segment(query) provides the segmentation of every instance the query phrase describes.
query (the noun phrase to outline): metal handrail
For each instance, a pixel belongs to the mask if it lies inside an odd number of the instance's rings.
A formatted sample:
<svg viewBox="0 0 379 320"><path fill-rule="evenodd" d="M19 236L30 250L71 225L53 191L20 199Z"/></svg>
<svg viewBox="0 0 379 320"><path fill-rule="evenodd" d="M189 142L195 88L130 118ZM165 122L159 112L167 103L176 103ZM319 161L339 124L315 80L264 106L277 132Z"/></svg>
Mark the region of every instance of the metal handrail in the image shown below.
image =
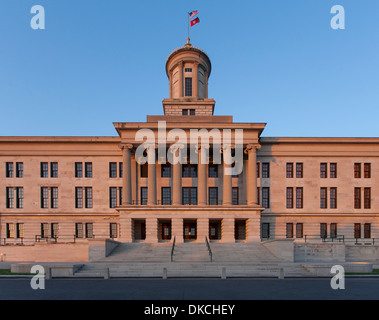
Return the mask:
<svg viewBox="0 0 379 320"><path fill-rule="evenodd" d="M209 237L205 236L206 243L208 250L210 258L210 262L214 261L213 260L213 257L212 252L209 241L208 242L208 238Z"/></svg>
<svg viewBox="0 0 379 320"><path fill-rule="evenodd" d="M174 248L175 248L176 236L174 236L174 238L171 250L171 262L173 262Z"/></svg>

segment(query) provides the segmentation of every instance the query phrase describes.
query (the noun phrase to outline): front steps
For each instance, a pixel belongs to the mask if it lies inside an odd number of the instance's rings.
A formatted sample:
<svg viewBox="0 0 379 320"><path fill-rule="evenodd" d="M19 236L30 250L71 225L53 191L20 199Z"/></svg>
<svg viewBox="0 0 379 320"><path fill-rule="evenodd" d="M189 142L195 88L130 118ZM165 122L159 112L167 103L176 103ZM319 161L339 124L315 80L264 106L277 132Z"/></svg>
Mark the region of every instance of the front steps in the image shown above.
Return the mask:
<svg viewBox="0 0 379 320"><path fill-rule="evenodd" d="M205 243L185 242L187 243L176 244L174 250L174 252L173 261L178 262L206 262L210 261L210 258L208 250Z"/></svg>

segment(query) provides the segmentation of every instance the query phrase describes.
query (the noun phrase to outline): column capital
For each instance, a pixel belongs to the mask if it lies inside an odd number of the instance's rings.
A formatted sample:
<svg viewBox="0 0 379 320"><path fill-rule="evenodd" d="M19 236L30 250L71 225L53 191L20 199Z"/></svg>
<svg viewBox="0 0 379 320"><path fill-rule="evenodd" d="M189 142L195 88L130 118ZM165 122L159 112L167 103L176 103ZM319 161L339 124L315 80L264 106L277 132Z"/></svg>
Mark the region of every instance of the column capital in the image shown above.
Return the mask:
<svg viewBox="0 0 379 320"><path fill-rule="evenodd" d="M133 144L129 143L120 143L118 147L121 149L133 149Z"/></svg>
<svg viewBox="0 0 379 320"><path fill-rule="evenodd" d="M245 154L249 152L249 151L256 150L260 149L261 147L261 145L257 143L258 144L248 144L245 149L244 152Z"/></svg>

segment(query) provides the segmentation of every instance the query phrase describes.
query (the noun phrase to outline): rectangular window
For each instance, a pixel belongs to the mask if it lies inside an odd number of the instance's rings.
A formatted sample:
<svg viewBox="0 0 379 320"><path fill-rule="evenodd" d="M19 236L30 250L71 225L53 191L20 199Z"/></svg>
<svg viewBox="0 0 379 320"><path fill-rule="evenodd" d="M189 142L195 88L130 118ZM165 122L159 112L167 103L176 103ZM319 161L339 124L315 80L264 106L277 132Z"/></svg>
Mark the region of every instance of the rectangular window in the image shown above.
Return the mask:
<svg viewBox="0 0 379 320"><path fill-rule="evenodd" d="M7 223L6 226L7 230L6 228L6 237L9 238L13 238L15 237L14 230L14 223Z"/></svg>
<svg viewBox="0 0 379 320"><path fill-rule="evenodd" d="M327 224L325 223L320 223L320 237L323 239L327 238Z"/></svg>
<svg viewBox="0 0 379 320"><path fill-rule="evenodd" d="M6 187L6 208L14 208L14 189L11 187Z"/></svg>
<svg viewBox="0 0 379 320"><path fill-rule="evenodd" d="M333 187L331 187L330 190L330 208L332 209L336 209L337 207L337 188Z"/></svg>
<svg viewBox="0 0 379 320"><path fill-rule="evenodd" d="M303 178L303 163L296 163L296 178Z"/></svg>
<svg viewBox="0 0 379 320"><path fill-rule="evenodd" d="M337 163L330 163L330 178L337 178Z"/></svg>
<svg viewBox="0 0 379 320"><path fill-rule="evenodd" d="M364 209L370 209L371 207L371 188L364 188Z"/></svg>
<svg viewBox="0 0 379 320"><path fill-rule="evenodd" d="M43 178L47 178L48 176L48 163L46 162L42 162L40 165L40 177Z"/></svg>
<svg viewBox="0 0 379 320"><path fill-rule="evenodd" d="M58 208L58 188L56 187L52 187L50 188L51 194L51 208Z"/></svg>
<svg viewBox="0 0 379 320"><path fill-rule="evenodd" d="M75 223L75 237L78 238L83 238L83 223Z"/></svg>
<svg viewBox="0 0 379 320"><path fill-rule="evenodd" d="M286 192L286 208L291 209L293 208L293 188L291 187L287 187Z"/></svg>
<svg viewBox="0 0 379 320"><path fill-rule="evenodd" d="M162 205L171 205L171 187L162 187L161 192L161 199Z"/></svg>
<svg viewBox="0 0 379 320"><path fill-rule="evenodd" d="M232 187L232 205L238 205L239 203L239 188L237 187Z"/></svg>
<svg viewBox="0 0 379 320"><path fill-rule="evenodd" d="M76 162L75 165L75 178L82 178L83 176L83 166L81 162Z"/></svg>
<svg viewBox="0 0 379 320"><path fill-rule="evenodd" d="M371 224L369 223L365 223L364 226L364 238L367 239L371 238Z"/></svg>
<svg viewBox="0 0 379 320"><path fill-rule="evenodd" d="M119 162L119 178L122 178L123 176L123 162Z"/></svg>
<svg viewBox="0 0 379 320"><path fill-rule="evenodd" d="M195 187L183 187L182 190L182 204L185 205L197 205L197 188Z"/></svg>
<svg viewBox="0 0 379 320"><path fill-rule="evenodd" d="M92 208L93 206L93 192L92 187L85 187L85 208Z"/></svg>
<svg viewBox="0 0 379 320"><path fill-rule="evenodd" d="M49 224L47 223L41 223L41 238L48 238L49 236Z"/></svg>
<svg viewBox="0 0 379 320"><path fill-rule="evenodd" d="M123 203L123 188L121 187L119 187L119 205L122 205Z"/></svg>
<svg viewBox="0 0 379 320"><path fill-rule="evenodd" d="M270 188L268 187L262 187L262 206L265 208L269 208L270 206Z"/></svg>
<svg viewBox="0 0 379 320"><path fill-rule="evenodd" d="M213 178L217 178L218 176L218 165L216 164L209 164L208 167L208 177Z"/></svg>
<svg viewBox="0 0 379 320"><path fill-rule="evenodd" d="M269 178L270 176L270 163L262 163L262 178Z"/></svg>
<svg viewBox="0 0 379 320"><path fill-rule="evenodd" d="M296 238L303 238L303 223L297 223L296 226Z"/></svg>
<svg viewBox="0 0 379 320"><path fill-rule="evenodd" d="M81 187L75 187L75 208L83 208L83 188Z"/></svg>
<svg viewBox="0 0 379 320"><path fill-rule="evenodd" d="M190 115L193 116L195 115L195 109L189 109Z"/></svg>
<svg viewBox="0 0 379 320"><path fill-rule="evenodd" d="M330 226L330 237L332 238L336 238L337 236L337 223L331 223Z"/></svg>
<svg viewBox="0 0 379 320"><path fill-rule="evenodd" d="M261 201L260 202L261 199L261 195L260 197L261 192L260 191L260 187L257 187L257 204L260 205Z"/></svg>
<svg viewBox="0 0 379 320"><path fill-rule="evenodd" d="M41 208L48 208L49 206L49 191L48 187L41 187Z"/></svg>
<svg viewBox="0 0 379 320"><path fill-rule="evenodd" d="M185 72L192 72L192 68L185 68Z"/></svg>
<svg viewBox="0 0 379 320"><path fill-rule="evenodd" d="M58 230L59 226L58 223L52 223L51 226L51 237L55 239L58 238Z"/></svg>
<svg viewBox="0 0 379 320"><path fill-rule="evenodd" d="M361 163L355 163L354 166L354 178L361 178Z"/></svg>
<svg viewBox="0 0 379 320"><path fill-rule="evenodd" d="M286 238L293 238L293 223L287 223L286 226Z"/></svg>
<svg viewBox="0 0 379 320"><path fill-rule="evenodd" d="M357 209L361 209L361 188L354 188L354 208Z"/></svg>
<svg viewBox="0 0 379 320"><path fill-rule="evenodd" d="M361 224L359 223L355 223L354 226L354 238L357 239L361 238Z"/></svg>
<svg viewBox="0 0 379 320"><path fill-rule="evenodd" d="M92 178L93 176L93 169L92 162L86 162L85 165L85 177L88 178Z"/></svg>
<svg viewBox="0 0 379 320"><path fill-rule="evenodd" d="M296 208L298 209L302 209L303 207L303 187L297 187L296 190Z"/></svg>
<svg viewBox="0 0 379 320"><path fill-rule="evenodd" d="M143 205L147 205L148 197L148 188L146 187L141 187L141 204Z"/></svg>
<svg viewBox="0 0 379 320"><path fill-rule="evenodd" d="M14 170L13 163L11 162L6 162L6 178L13 178L13 174Z"/></svg>
<svg viewBox="0 0 379 320"><path fill-rule="evenodd" d="M185 78L185 96L187 97L191 97L192 95L192 78Z"/></svg>
<svg viewBox="0 0 379 320"><path fill-rule="evenodd" d="M321 163L320 166L320 178L327 178L327 163Z"/></svg>
<svg viewBox="0 0 379 320"><path fill-rule="evenodd" d="M326 209L327 207L327 188L323 187L321 187L320 190L320 208L322 209Z"/></svg>
<svg viewBox="0 0 379 320"><path fill-rule="evenodd" d="M16 165L16 178L23 178L23 162L17 162Z"/></svg>
<svg viewBox="0 0 379 320"><path fill-rule="evenodd" d="M182 109L182 114L183 116L187 116L188 114L188 109Z"/></svg>
<svg viewBox="0 0 379 320"><path fill-rule="evenodd" d="M266 238L266 239L270 238L270 224L268 223L262 223L262 238Z"/></svg>
<svg viewBox="0 0 379 320"><path fill-rule="evenodd" d="M293 163L287 163L286 166L286 178L293 178Z"/></svg>
<svg viewBox="0 0 379 320"><path fill-rule="evenodd" d="M56 162L52 162L51 164L50 162L51 172L51 177L53 178L57 178L58 176L58 163Z"/></svg>
<svg viewBox="0 0 379 320"><path fill-rule="evenodd" d="M147 178L148 176L148 163L146 162L145 164L141 165L140 166L140 174L141 178Z"/></svg>
<svg viewBox="0 0 379 320"><path fill-rule="evenodd" d="M117 205L117 187L110 187L109 190L109 202L110 208L115 208Z"/></svg>
<svg viewBox="0 0 379 320"><path fill-rule="evenodd" d="M209 187L209 205L218 205L218 188L216 187Z"/></svg>
<svg viewBox="0 0 379 320"><path fill-rule="evenodd" d="M117 234L118 236L117 227L117 223L110 223L110 235L109 235L111 239L117 238L118 237Z"/></svg>
<svg viewBox="0 0 379 320"><path fill-rule="evenodd" d="M17 223L16 226L17 227L16 232L16 237L19 238L24 238L24 224L22 223Z"/></svg>
<svg viewBox="0 0 379 320"><path fill-rule="evenodd" d="M257 178L260 178L260 162L257 162L256 167L256 172Z"/></svg>
<svg viewBox="0 0 379 320"><path fill-rule="evenodd" d="M110 162L109 165L109 177L112 178L117 178L117 163L115 162Z"/></svg>
<svg viewBox="0 0 379 320"><path fill-rule="evenodd" d="M94 234L93 236L93 223L85 223L85 237L88 238L93 238Z"/></svg>
<svg viewBox="0 0 379 320"><path fill-rule="evenodd" d="M24 191L23 187L16 187L16 208L23 208L24 204Z"/></svg>
<svg viewBox="0 0 379 320"><path fill-rule="evenodd" d="M182 177L193 177L191 178L197 177L197 165L195 164L183 164L182 167Z"/></svg>
<svg viewBox="0 0 379 320"><path fill-rule="evenodd" d="M364 178L371 178L371 164L369 163L364 163Z"/></svg>
<svg viewBox="0 0 379 320"><path fill-rule="evenodd" d="M162 164L161 167L161 177L163 177L170 178L171 176L171 165L168 163L164 164Z"/></svg>

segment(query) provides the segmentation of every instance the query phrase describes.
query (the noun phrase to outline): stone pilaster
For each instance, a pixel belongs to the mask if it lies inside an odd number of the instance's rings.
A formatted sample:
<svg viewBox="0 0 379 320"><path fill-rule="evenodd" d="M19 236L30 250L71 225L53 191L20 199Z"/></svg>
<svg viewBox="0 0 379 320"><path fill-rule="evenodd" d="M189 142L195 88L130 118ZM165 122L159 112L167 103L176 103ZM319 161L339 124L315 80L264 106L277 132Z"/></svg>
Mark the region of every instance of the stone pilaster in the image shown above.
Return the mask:
<svg viewBox="0 0 379 320"><path fill-rule="evenodd" d="M133 242L133 237L134 239L133 232L132 223L133 223L132 219L128 217L123 218L123 214L121 214L120 217L120 241L129 243Z"/></svg>
<svg viewBox="0 0 379 320"><path fill-rule="evenodd" d="M223 218L222 221L222 227L221 225L222 230L222 234L221 238L222 242L230 242L234 243L235 241L235 219L233 218Z"/></svg>
<svg viewBox="0 0 379 320"><path fill-rule="evenodd" d="M230 146L226 146L224 147L223 148L223 205L231 205L232 203L232 172L231 159L232 161L231 152L231 148Z"/></svg>
<svg viewBox="0 0 379 320"><path fill-rule="evenodd" d="M249 242L260 242L260 233L261 225L260 216L260 212L257 212L255 216L249 218L246 222L246 241Z"/></svg>
<svg viewBox="0 0 379 320"><path fill-rule="evenodd" d="M207 157L207 151L209 147L204 146L200 146L197 150L198 156L198 205L203 206L207 205L207 162L208 164Z"/></svg>
<svg viewBox="0 0 379 320"><path fill-rule="evenodd" d="M247 189L247 204L249 205L253 205L257 204L257 185L256 162L257 164L256 157L256 150L260 148L260 147L259 143L255 145L251 144L246 147L245 151L248 155L247 168L246 191Z"/></svg>
<svg viewBox="0 0 379 320"><path fill-rule="evenodd" d="M173 218L171 222L172 232L172 239L176 238L176 243L182 243L184 242L183 231L183 219L181 218Z"/></svg>
<svg viewBox="0 0 379 320"><path fill-rule="evenodd" d="M209 219L207 218L198 218L197 221L197 242L205 242L205 237L208 237L209 240Z"/></svg>
<svg viewBox="0 0 379 320"><path fill-rule="evenodd" d="M131 175L132 177L131 168L131 151L134 145L130 144L120 144L120 147L123 151L123 195L122 204L124 205L128 205L132 204L132 182Z"/></svg>
<svg viewBox="0 0 379 320"><path fill-rule="evenodd" d="M158 219L156 218L147 218L146 221L146 242L153 243L158 242Z"/></svg>
<svg viewBox="0 0 379 320"><path fill-rule="evenodd" d="M151 146L147 148L148 158L148 200L147 204L150 205L156 205L156 161L155 150L155 146Z"/></svg>

